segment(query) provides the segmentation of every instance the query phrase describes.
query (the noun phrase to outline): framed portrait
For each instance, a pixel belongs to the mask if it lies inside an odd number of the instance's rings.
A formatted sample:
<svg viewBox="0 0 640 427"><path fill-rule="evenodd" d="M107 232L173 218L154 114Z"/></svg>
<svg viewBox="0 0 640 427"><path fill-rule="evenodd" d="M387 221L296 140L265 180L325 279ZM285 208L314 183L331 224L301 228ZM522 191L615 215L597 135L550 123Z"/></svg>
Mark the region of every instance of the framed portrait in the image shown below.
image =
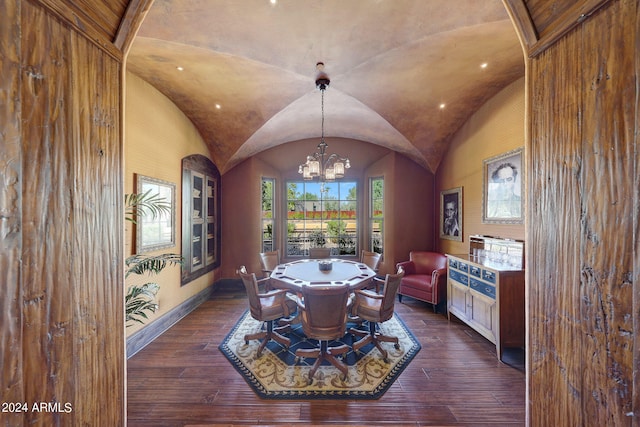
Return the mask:
<svg viewBox="0 0 640 427"><path fill-rule="evenodd" d="M462 187L457 187L452 189L441 191L440 198L440 238L449 240L462 241L463 232L462 227L462 210L463 206L462 201Z"/></svg>
<svg viewBox="0 0 640 427"><path fill-rule="evenodd" d="M136 231L136 253L143 253L171 247L175 246L175 189L176 185L173 183L142 175L136 173L137 194L143 194L147 193L158 202L167 207L157 212L153 212L138 216L135 227Z"/></svg>
<svg viewBox="0 0 640 427"><path fill-rule="evenodd" d="M483 161L483 205L482 222L498 224L521 224L524 220L524 199L523 148L519 148Z"/></svg>

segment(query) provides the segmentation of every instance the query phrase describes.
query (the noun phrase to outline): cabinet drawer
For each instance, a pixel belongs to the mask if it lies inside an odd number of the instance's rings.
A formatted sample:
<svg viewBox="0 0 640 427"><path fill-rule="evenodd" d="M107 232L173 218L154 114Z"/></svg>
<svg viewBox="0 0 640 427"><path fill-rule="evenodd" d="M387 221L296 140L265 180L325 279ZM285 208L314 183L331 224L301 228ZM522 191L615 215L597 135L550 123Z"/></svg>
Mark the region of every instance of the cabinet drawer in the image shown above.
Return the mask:
<svg viewBox="0 0 640 427"><path fill-rule="evenodd" d="M494 272L489 270L483 269L482 272L482 279L488 282L495 284L496 282L496 273Z"/></svg>
<svg viewBox="0 0 640 427"><path fill-rule="evenodd" d="M469 273L473 276L478 277L476 278L481 278L481 268L477 266L471 265L470 265L469 269Z"/></svg>
<svg viewBox="0 0 640 427"><path fill-rule="evenodd" d="M458 269L463 272L468 272L468 264L464 263L460 261L458 263Z"/></svg>
<svg viewBox="0 0 640 427"><path fill-rule="evenodd" d="M449 264L450 268L458 268L458 261L450 258L449 260Z"/></svg>
<svg viewBox="0 0 640 427"><path fill-rule="evenodd" d="M497 298L496 297L496 287L473 278L470 278L470 287L474 290L493 299Z"/></svg>
<svg viewBox="0 0 640 427"><path fill-rule="evenodd" d="M449 278L455 281L465 285L465 286L468 285L468 276L465 274L460 273L459 271L453 270L449 270Z"/></svg>

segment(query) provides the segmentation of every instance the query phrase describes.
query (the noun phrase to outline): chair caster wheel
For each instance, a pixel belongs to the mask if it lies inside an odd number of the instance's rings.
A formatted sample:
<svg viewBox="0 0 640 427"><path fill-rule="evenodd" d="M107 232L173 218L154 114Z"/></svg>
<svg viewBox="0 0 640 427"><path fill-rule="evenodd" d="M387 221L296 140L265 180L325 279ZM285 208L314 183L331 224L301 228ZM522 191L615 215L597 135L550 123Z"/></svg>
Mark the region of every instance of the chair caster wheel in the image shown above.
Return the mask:
<svg viewBox="0 0 640 427"><path fill-rule="evenodd" d="M397 350L400 350L400 345L398 344L394 344L394 348Z"/></svg>
<svg viewBox="0 0 640 427"><path fill-rule="evenodd" d="M387 364L389 363L389 359L385 357L386 358L383 358L384 363L388 363Z"/></svg>

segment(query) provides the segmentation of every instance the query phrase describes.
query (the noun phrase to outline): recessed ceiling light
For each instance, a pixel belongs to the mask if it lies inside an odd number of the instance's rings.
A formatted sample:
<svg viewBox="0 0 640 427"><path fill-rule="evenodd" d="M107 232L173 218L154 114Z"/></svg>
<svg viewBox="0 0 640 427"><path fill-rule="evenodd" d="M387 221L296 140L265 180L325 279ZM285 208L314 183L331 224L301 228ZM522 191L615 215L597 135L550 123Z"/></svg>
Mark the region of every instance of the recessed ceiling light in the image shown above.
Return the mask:
<svg viewBox="0 0 640 427"><path fill-rule="evenodd" d="M217 103L215 105L216 110L217 109L221 109L221 105Z"/></svg>
<svg viewBox="0 0 640 427"><path fill-rule="evenodd" d="M483 69L487 68L488 64L489 63L484 62L486 63L483 63L479 66Z"/></svg>
<svg viewBox="0 0 640 427"><path fill-rule="evenodd" d="M178 71L182 71L185 69L181 66L177 66L176 68Z"/></svg>
<svg viewBox="0 0 640 427"><path fill-rule="evenodd" d="M440 109L444 109L446 105L443 103L442 102L439 106Z"/></svg>
<svg viewBox="0 0 640 427"><path fill-rule="evenodd" d="M270 0L270 3L273 5L277 4L277 0Z"/></svg>

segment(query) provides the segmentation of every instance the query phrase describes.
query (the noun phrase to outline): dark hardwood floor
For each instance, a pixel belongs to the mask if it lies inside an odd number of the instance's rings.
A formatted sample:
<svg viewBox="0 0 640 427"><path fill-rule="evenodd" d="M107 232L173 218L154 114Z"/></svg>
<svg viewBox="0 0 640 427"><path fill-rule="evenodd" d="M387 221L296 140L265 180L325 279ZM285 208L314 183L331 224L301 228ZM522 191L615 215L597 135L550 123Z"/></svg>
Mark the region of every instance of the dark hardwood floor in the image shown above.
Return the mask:
<svg viewBox="0 0 640 427"><path fill-rule="evenodd" d="M523 426L525 418L525 377L522 351L510 354L512 366L497 360L493 345L467 326L456 321L448 322L445 315L433 313L430 305L405 297L402 303L396 303L396 311L421 343L422 349L386 393L379 400L263 400L255 394L217 348L248 305L244 291L239 288L217 289L210 299L152 343L128 360L128 426L167 427L171 426L248 425L264 425L418 426Z"/></svg>

